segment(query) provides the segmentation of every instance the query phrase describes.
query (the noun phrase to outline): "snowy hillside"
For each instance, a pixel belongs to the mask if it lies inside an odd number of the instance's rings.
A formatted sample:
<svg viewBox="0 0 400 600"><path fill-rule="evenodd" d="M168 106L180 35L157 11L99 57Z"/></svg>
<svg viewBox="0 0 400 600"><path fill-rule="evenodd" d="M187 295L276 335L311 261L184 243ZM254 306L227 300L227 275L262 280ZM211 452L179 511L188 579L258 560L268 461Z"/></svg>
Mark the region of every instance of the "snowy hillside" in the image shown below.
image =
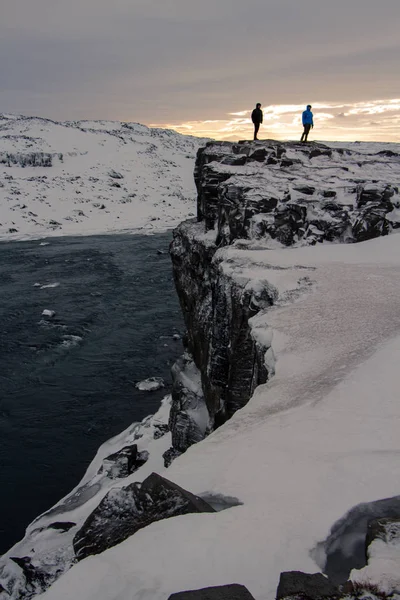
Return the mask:
<svg viewBox="0 0 400 600"><path fill-rule="evenodd" d="M168 130L150 129L140 124L94 121L59 123L44 119L0 114L0 239L24 239L50 236L138 231L150 232L167 228L194 214L195 188L192 175L194 159L198 148L205 140L180 135Z"/></svg>

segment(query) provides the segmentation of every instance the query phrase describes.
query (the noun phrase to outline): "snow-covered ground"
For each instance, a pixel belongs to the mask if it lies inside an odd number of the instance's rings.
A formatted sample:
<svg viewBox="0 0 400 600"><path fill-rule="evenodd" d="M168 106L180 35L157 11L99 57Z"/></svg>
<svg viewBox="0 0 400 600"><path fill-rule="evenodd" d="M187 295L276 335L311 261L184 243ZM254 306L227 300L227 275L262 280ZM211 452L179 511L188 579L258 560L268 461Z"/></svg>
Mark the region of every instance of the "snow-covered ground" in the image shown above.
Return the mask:
<svg viewBox="0 0 400 600"><path fill-rule="evenodd" d="M99 121L87 121L59 123L44 119L0 114L0 239L24 239L65 235L83 235L134 231L149 232L164 230L193 215L195 211L195 187L193 179L194 159L198 148L205 143L204 139L181 135L169 130L151 129L140 124ZM42 162L44 157L52 166L32 166L31 161Z"/></svg>
<svg viewBox="0 0 400 600"><path fill-rule="evenodd" d="M85 559L58 580L42 599L66 600L76 596L83 600L164 600L173 592L235 582L246 585L257 600L274 598L281 570L301 570L312 573L322 569L324 557L311 552L329 533L332 526L355 505L397 495L400 475L399 446L400 405L399 400L400 322L400 235L394 235L355 245L331 245L281 250L252 249L226 248L217 252L224 268L234 277L275 284L281 297L277 305L252 319L254 336L271 336L276 360L276 374L267 384L258 387L250 403L210 437L190 449L162 474L197 495L237 498L242 504L217 513L189 515L156 522L103 554ZM392 555L383 568L370 569L377 583L389 592L398 587L400 567ZM377 560L382 561L382 553L376 552ZM353 577L362 580L362 572Z"/></svg>

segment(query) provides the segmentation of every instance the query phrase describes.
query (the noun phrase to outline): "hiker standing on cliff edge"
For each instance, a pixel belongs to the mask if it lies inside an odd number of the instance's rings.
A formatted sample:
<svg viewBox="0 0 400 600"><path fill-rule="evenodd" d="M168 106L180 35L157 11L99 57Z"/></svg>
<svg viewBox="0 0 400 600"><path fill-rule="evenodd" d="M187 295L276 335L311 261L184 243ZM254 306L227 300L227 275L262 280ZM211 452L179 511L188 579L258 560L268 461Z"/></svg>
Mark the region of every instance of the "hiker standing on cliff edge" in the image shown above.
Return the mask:
<svg viewBox="0 0 400 600"><path fill-rule="evenodd" d="M263 112L261 109L261 103L257 103L255 108L252 112L251 118L254 125L254 140L258 140L257 136L260 126L260 125L263 121Z"/></svg>
<svg viewBox="0 0 400 600"><path fill-rule="evenodd" d="M302 122L304 129L303 133L301 137L301 142L307 142L309 133L311 128L313 128L314 124L313 123L313 114L311 111L312 106L308 104L306 109L302 114Z"/></svg>

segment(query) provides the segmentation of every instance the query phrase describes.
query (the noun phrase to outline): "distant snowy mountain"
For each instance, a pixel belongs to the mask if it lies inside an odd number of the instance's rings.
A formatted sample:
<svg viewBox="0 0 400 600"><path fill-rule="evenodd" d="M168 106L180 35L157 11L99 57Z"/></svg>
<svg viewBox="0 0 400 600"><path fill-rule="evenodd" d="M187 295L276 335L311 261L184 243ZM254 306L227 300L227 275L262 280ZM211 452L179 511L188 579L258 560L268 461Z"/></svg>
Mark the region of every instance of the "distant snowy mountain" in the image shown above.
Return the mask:
<svg viewBox="0 0 400 600"><path fill-rule="evenodd" d="M0 239L23 239L61 235L92 234L139 230L148 232L161 230L178 224L181 220L194 215L195 201L195 189L192 173L196 151L206 140L182 135L168 130L152 129L139 124L102 121L84 121L60 123L45 119L2 114L0 118Z"/></svg>

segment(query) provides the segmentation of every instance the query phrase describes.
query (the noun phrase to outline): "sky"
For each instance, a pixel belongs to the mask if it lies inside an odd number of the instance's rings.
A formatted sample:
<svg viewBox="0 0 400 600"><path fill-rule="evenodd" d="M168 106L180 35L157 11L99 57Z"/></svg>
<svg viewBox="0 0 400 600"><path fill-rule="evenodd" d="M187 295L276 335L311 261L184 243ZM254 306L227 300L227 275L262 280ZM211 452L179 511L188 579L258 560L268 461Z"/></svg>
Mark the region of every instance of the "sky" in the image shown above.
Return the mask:
<svg viewBox="0 0 400 600"><path fill-rule="evenodd" d="M260 137L295 140L301 133L301 112L310 102L315 116L314 139L400 141L400 0L222 0L0 0L0 112L42 116L56 120L97 119L131 121L163 127L171 127L181 132L232 140L249 137L251 133L250 113L256 102L261 102L265 111L265 119Z"/></svg>

